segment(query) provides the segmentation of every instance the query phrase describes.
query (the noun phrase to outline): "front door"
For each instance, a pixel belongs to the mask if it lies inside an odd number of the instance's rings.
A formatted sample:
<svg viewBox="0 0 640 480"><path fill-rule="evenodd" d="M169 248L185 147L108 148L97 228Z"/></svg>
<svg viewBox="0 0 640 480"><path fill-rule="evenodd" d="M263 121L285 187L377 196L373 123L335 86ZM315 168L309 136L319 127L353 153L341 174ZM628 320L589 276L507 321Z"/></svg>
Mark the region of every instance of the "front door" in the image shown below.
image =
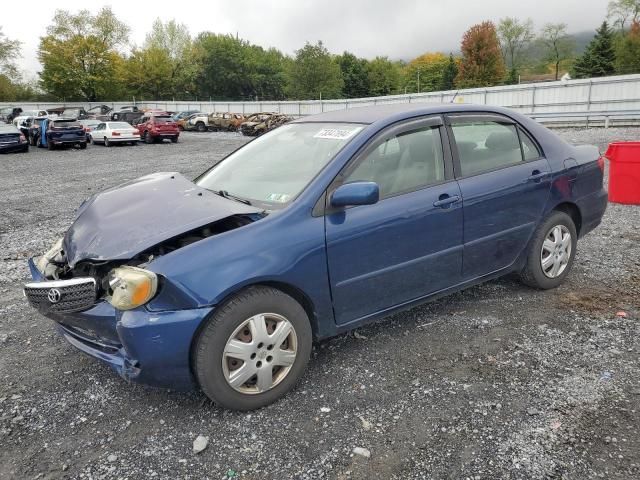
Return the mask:
<svg viewBox="0 0 640 480"><path fill-rule="evenodd" d="M337 185L355 181L375 181L380 189L380 201L373 205L359 206L333 211L329 208L325 216L328 265L336 322L343 325L406 303L460 282L462 262L462 217L461 192L452 175L450 152L447 144L442 142L443 134L440 117L408 122L382 133L359 155L355 158L328 191L328 199Z"/></svg>

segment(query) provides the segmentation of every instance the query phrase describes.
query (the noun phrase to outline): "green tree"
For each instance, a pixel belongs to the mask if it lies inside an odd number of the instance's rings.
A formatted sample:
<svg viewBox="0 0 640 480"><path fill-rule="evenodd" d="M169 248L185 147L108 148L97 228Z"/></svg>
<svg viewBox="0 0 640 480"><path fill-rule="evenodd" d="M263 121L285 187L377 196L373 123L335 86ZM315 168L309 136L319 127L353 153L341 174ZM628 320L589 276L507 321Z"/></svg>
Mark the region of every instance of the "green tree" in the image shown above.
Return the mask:
<svg viewBox="0 0 640 480"><path fill-rule="evenodd" d="M151 76L158 75L161 71L164 76L164 81L167 85L163 87L157 86L152 89L165 92L162 96L176 98L183 98L186 92L194 90L193 85L197 70L194 60L194 52L192 39L186 26L173 20L164 23L159 19L155 19L151 31L147 34L143 49L144 54L137 59L143 59L147 62L159 62L155 64L150 63L146 66Z"/></svg>
<svg viewBox="0 0 640 480"><path fill-rule="evenodd" d="M448 60L442 75L442 80L440 86L440 90L451 90L455 88L455 80L458 74L458 64L452 53L450 53Z"/></svg>
<svg viewBox="0 0 640 480"><path fill-rule="evenodd" d="M456 86L463 88L468 88L490 86L501 83L505 77L505 67L495 26L492 22L487 21L473 26L464 34L461 45L462 57L458 75L456 79Z"/></svg>
<svg viewBox="0 0 640 480"><path fill-rule="evenodd" d="M608 18L613 20L614 25L617 25L621 31L624 31L627 23L632 24L640 19L640 0L611 0L608 5Z"/></svg>
<svg viewBox="0 0 640 480"><path fill-rule="evenodd" d="M386 57L378 57L369 62L368 69L368 76L371 96L384 96L398 93L400 88L401 74L401 64L391 61Z"/></svg>
<svg viewBox="0 0 640 480"><path fill-rule="evenodd" d="M248 42L230 35L219 35L208 32L203 32L197 36L194 42L194 61L197 67L195 78L195 93L201 98L230 99L255 99L256 97L266 99L284 99L286 57L276 49L264 50L261 46L252 45Z"/></svg>
<svg viewBox="0 0 640 480"><path fill-rule="evenodd" d="M611 75L615 73L615 64L616 58L613 39L613 33L605 20L596 31L596 35L589 44L582 56L577 59L574 65L574 76L577 78L587 78Z"/></svg>
<svg viewBox="0 0 640 480"><path fill-rule="evenodd" d="M617 46L616 55L616 69L618 73L625 74L640 73L640 21L637 20L633 22L629 31L622 39Z"/></svg>
<svg viewBox="0 0 640 480"><path fill-rule="evenodd" d="M340 67L330 54L321 41L314 45L307 42L304 47L296 51L295 59L289 67L287 91L290 97L297 99L339 98L342 92L344 84Z"/></svg>
<svg viewBox="0 0 640 480"><path fill-rule="evenodd" d="M14 61L19 57L20 51L20 43L6 37L2 31L2 27L0 27L0 100L9 101L16 99L17 89L16 80L18 76L18 70Z"/></svg>
<svg viewBox="0 0 640 480"><path fill-rule="evenodd" d="M48 27L46 36L41 37L38 56L43 68L39 75L43 89L58 98L95 100L116 98L122 95L123 82L115 75L120 71L119 67L123 60L117 49L126 44L129 30L125 24L117 19L109 7L104 7L94 16L87 10L81 10L75 15L63 10L57 10L54 16L53 24Z"/></svg>
<svg viewBox="0 0 640 480"><path fill-rule="evenodd" d="M535 37L533 30L533 23L531 19L522 22L516 18L507 17L500 20L497 27L497 31L500 42L500 46L505 64L508 71L508 83L517 83L519 70L524 62L524 53L531 42Z"/></svg>
<svg viewBox="0 0 640 480"><path fill-rule="evenodd" d="M344 84L342 93L345 98L358 98L367 96L369 92L368 63L367 60L358 58L353 54L346 51L341 55L337 56L335 60L340 67L342 74Z"/></svg>
<svg viewBox="0 0 640 480"><path fill-rule="evenodd" d="M543 48L544 60L552 64L553 69L555 76L555 80L559 80L559 73L562 62L572 58L574 50L574 42L567 34L567 25L563 23L554 24L550 23L544 26L539 36L539 40Z"/></svg>
<svg viewBox="0 0 640 480"><path fill-rule="evenodd" d="M448 63L448 58L443 54L439 52L433 53L429 52L419 56L408 63L403 69L403 74L404 84L407 90L413 92L428 92L438 90L442 86L444 73Z"/></svg>

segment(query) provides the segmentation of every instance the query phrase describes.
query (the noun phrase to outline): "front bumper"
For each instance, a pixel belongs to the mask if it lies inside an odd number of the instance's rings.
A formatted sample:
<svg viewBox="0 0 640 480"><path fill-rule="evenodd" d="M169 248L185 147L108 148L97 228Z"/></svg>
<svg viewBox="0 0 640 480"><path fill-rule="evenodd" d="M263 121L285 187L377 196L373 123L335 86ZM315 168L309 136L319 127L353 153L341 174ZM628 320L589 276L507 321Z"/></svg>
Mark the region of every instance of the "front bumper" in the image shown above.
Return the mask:
<svg viewBox="0 0 640 480"><path fill-rule="evenodd" d="M82 312L64 313L45 312L44 315L56 322L58 331L69 343L83 352L107 364L125 380L153 386L178 390L192 390L195 386L190 366L190 353L192 341L198 328L212 310L212 307L172 311L151 312L143 307L127 311L118 311L106 301L100 300L92 307ZM44 280L31 258L28 263L35 283Z"/></svg>

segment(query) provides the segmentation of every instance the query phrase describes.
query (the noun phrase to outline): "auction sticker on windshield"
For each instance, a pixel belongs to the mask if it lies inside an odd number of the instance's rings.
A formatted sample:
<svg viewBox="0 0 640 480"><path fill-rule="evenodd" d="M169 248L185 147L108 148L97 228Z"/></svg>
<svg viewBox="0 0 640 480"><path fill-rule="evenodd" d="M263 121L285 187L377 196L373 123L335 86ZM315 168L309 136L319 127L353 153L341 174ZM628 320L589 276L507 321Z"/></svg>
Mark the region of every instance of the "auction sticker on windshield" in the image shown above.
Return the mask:
<svg viewBox="0 0 640 480"><path fill-rule="evenodd" d="M343 140L347 139L351 137L362 129L362 127L356 127L354 128L324 128L314 135L314 138L321 138L328 139Z"/></svg>

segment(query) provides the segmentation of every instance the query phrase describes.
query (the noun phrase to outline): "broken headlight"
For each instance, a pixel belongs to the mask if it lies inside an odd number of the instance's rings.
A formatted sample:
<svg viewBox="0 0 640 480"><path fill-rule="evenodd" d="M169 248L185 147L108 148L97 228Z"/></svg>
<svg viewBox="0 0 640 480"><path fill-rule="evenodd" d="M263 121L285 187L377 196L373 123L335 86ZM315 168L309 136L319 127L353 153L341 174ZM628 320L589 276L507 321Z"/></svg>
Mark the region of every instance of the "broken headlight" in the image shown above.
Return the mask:
<svg viewBox="0 0 640 480"><path fill-rule="evenodd" d="M62 253L63 245L63 238L60 238L54 243L52 247L37 260L36 266L39 271L46 276L49 277L55 272L55 266L52 266L52 268L48 268L50 264L54 259L58 261L62 261L62 258L55 258Z"/></svg>
<svg viewBox="0 0 640 480"><path fill-rule="evenodd" d="M124 266L113 269L109 274L109 290L107 299L117 310L129 310L143 305L153 298L157 290L158 281L156 275L152 272L140 268L129 266Z"/></svg>

